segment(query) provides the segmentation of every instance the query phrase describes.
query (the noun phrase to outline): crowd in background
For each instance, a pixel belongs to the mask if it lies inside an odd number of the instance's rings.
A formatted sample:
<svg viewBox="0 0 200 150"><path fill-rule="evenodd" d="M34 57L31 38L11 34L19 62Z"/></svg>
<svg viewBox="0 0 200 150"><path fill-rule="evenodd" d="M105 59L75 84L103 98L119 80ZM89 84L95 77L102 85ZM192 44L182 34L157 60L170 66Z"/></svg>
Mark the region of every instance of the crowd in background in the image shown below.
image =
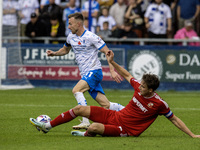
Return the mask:
<svg viewBox="0 0 200 150"><path fill-rule="evenodd" d="M200 35L200 0L92 0L91 7L91 15L92 25L90 30L104 39L109 37L126 39L127 38L164 38L187 39L198 39ZM89 20L88 12L89 10L89 0L3 0L3 36L16 36L16 31L19 24L20 24L20 36L36 37L41 37L45 36L50 37L64 37L68 35L70 31L68 28L68 15L77 12L81 12L85 18L84 26L88 30ZM200 45L198 42L192 42L188 44L196 47ZM55 40L52 40L51 43L59 43ZM36 41L32 40L32 42L45 42L43 41ZM137 42L132 42L133 44L137 44Z"/></svg>

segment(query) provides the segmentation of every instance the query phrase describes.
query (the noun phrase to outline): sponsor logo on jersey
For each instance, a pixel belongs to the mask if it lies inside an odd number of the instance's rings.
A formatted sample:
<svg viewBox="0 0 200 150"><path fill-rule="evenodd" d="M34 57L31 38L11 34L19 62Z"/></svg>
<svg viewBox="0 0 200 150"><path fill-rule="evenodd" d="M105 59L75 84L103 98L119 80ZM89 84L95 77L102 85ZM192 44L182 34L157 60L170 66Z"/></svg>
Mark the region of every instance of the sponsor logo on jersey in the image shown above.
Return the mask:
<svg viewBox="0 0 200 150"><path fill-rule="evenodd" d="M135 97L133 97L132 101L133 99L133 101L136 105L137 106L145 113L148 111Z"/></svg>

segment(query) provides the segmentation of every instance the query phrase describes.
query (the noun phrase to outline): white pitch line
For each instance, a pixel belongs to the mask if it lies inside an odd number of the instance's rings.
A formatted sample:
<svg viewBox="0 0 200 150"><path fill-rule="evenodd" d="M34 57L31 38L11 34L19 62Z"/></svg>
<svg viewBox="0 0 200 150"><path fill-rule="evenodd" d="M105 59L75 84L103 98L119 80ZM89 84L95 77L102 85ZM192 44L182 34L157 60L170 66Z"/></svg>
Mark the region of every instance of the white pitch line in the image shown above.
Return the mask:
<svg viewBox="0 0 200 150"><path fill-rule="evenodd" d="M200 108L172 108L170 109L181 110L189 110L200 111Z"/></svg>
<svg viewBox="0 0 200 150"><path fill-rule="evenodd" d="M65 94L67 95L61 95L51 94L47 95L45 94L41 96L46 97L66 97L66 98L68 97L72 97L72 93L71 95ZM161 94L163 93L159 94L163 96L161 97L179 97L181 96L182 98L183 94ZM187 97L199 97L200 95L199 93L195 94L191 94L193 95L189 94L188 95L186 94L183 96ZM126 93L123 95L117 95L118 98L129 98L133 95L129 94L131 95L125 95ZM36 97L39 95L33 94L25 94L26 98L28 96L32 97ZM11 96L20 96L23 94L10 94L12 95L8 95ZM111 94L106 94L106 96L112 98L117 96L109 95ZM0 94L1 98L3 96L7 96L7 94L2 93ZM86 97L91 97L88 95L86 95Z"/></svg>
<svg viewBox="0 0 200 150"><path fill-rule="evenodd" d="M75 106L69 105L42 105L28 104L0 104L0 106L9 107L50 107L65 108L73 107ZM200 108L170 108L173 110L180 110L195 111L200 111Z"/></svg>
<svg viewBox="0 0 200 150"><path fill-rule="evenodd" d="M71 107L75 107L71 105L41 105L27 104L0 104L0 106L14 107L56 107L60 108Z"/></svg>

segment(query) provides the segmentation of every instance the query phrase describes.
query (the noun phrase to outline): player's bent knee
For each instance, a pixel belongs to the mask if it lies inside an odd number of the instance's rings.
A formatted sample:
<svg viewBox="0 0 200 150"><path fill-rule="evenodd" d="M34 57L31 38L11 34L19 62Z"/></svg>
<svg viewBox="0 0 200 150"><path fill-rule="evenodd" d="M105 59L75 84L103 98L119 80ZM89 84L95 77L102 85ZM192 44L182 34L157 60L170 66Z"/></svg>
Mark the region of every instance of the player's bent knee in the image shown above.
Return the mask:
<svg viewBox="0 0 200 150"><path fill-rule="evenodd" d="M74 107L73 110L76 115L80 116L84 115L87 108L87 106L78 105Z"/></svg>
<svg viewBox="0 0 200 150"><path fill-rule="evenodd" d="M97 123L93 123L89 126L88 131L88 132L97 133L99 133L100 132L102 127L101 124Z"/></svg>
<svg viewBox="0 0 200 150"><path fill-rule="evenodd" d="M80 109L84 106L80 105L78 105L74 107L73 110L76 115L80 115L80 113L82 109Z"/></svg>
<svg viewBox="0 0 200 150"><path fill-rule="evenodd" d="M73 95L74 94L77 92L79 92L73 88L72 91Z"/></svg>
<svg viewBox="0 0 200 150"><path fill-rule="evenodd" d="M104 108L109 109L110 107L110 103L108 102L106 102L105 105L101 106Z"/></svg>

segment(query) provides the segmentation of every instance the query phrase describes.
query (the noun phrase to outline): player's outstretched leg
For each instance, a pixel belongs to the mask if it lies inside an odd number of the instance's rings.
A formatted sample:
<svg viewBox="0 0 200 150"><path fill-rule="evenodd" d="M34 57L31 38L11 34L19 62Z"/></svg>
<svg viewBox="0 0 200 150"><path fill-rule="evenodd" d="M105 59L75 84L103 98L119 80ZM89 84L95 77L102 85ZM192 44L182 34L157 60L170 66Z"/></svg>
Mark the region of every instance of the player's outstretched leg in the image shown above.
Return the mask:
<svg viewBox="0 0 200 150"><path fill-rule="evenodd" d="M59 115L53 120L49 122L45 123L44 122L40 122L33 118L30 118L29 120L33 126L37 127L41 130L47 133L50 129L57 126L68 122L74 119L78 116L80 116L88 118L90 115L90 107L88 106L84 106L78 105L72 109L70 109L70 110Z"/></svg>
<svg viewBox="0 0 200 150"><path fill-rule="evenodd" d="M109 109L112 110L119 111L123 109L124 107L124 106L118 103L110 102L110 105Z"/></svg>
<svg viewBox="0 0 200 150"><path fill-rule="evenodd" d="M104 94L100 92L99 91L95 99L101 106L102 107L103 107L107 109L118 111L122 110L124 107L124 106L118 103L110 102L105 95L106 94Z"/></svg>

